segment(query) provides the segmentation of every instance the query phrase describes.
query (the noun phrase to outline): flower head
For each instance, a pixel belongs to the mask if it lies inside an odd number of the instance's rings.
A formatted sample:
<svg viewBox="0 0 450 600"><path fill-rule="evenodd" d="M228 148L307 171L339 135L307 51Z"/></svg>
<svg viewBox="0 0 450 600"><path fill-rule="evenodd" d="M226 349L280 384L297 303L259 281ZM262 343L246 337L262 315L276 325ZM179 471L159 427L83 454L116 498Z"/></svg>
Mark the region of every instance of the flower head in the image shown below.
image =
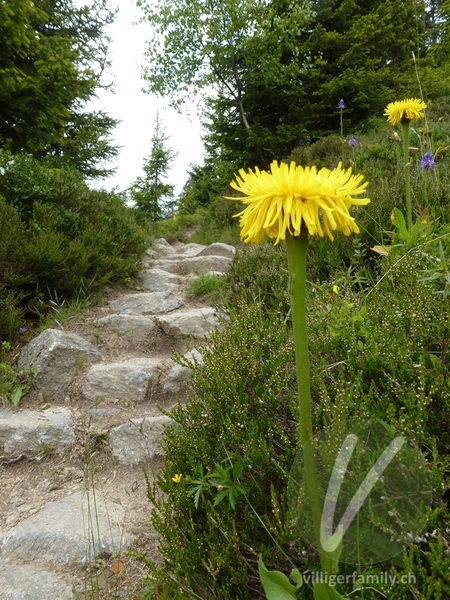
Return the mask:
<svg viewBox="0 0 450 600"><path fill-rule="evenodd" d="M403 122L411 122L423 117L423 110L428 106L422 100L415 98L410 98L412 99L393 102L386 107L384 114L391 125L396 126Z"/></svg>
<svg viewBox="0 0 450 600"><path fill-rule="evenodd" d="M259 170L256 166L254 173L251 169L246 173L242 168L230 185L244 197L226 197L231 200L240 200L248 206L235 217L240 217L241 237L245 242L257 243L264 240L266 234L275 241L275 245L286 237L286 233L298 237L303 223L311 235L317 234L321 237L325 234L333 241L332 231L339 230L348 235L359 230L354 218L349 215L349 208L353 205L366 205L371 201L367 198L354 198L365 192L368 183L362 183L363 175L356 176L352 174L351 169L343 170L341 162L334 170L297 166L293 161L289 165L273 161L269 172Z"/></svg>
<svg viewBox="0 0 450 600"><path fill-rule="evenodd" d="M347 108L346 107L345 103L343 99L340 99L339 104L338 102L337 108L342 110L343 109Z"/></svg>
<svg viewBox="0 0 450 600"><path fill-rule="evenodd" d="M358 143L354 135L352 135L348 141L347 139L347 143L349 147L352 147L356 149L358 145Z"/></svg>
<svg viewBox="0 0 450 600"><path fill-rule="evenodd" d="M337 295L339 294L339 288L336 283L335 285L334 283L332 290L333 288L333 293Z"/></svg>
<svg viewBox="0 0 450 600"><path fill-rule="evenodd" d="M182 474L175 474L173 478L171 479L176 483L180 483L182 478Z"/></svg>
<svg viewBox="0 0 450 600"><path fill-rule="evenodd" d="M434 162L434 158L432 154L428 152L425 152L421 158L418 165L419 169L426 169L433 170L437 164L438 163Z"/></svg>

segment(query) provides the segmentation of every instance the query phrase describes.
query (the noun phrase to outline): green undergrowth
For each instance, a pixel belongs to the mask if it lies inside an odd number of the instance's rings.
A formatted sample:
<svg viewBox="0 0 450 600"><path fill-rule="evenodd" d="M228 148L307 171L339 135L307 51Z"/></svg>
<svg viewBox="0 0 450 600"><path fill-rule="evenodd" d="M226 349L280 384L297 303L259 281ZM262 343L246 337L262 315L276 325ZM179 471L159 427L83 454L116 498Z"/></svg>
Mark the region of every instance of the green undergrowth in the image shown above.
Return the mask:
<svg viewBox="0 0 450 600"><path fill-rule="evenodd" d="M146 245L146 232L138 224L132 211L126 207L124 199L119 195L105 191L89 189L74 171L52 168L27 156L12 156L2 151L0 155L0 229L3 233L0 248L0 338L10 340L16 338L20 327L27 323L38 321L42 316L51 312L55 304L79 302L97 291L110 281L125 283L140 268L140 261Z"/></svg>
<svg viewBox="0 0 450 600"><path fill-rule="evenodd" d="M318 558L293 527L286 498L287 478L296 450L295 373L289 307L286 296L287 268L284 250L266 245L240 248L227 279L228 302L234 317L222 333L215 333L202 351L204 363L194 365L187 408L178 407L172 414L176 425L165 438L166 463L154 486L149 488L149 498L155 506L150 521L159 534L164 567L148 563L158 594L155 598L194 598L247 599L264 598L257 571L257 559L261 553L268 568L289 572L294 565L303 573L316 569ZM328 281L308 283L308 317L315 432L345 418L382 419L413 440L428 462L433 482L433 510L421 540L409 547L403 557L366 570L370 573L415 574L415 583L395 586L396 599L445 597L450 592L445 573L449 565L445 524L449 514L444 498L447 487L445 469L450 427L450 390L448 382L448 343L447 300L443 294L446 279L430 277L431 270L439 268L439 240L425 246L420 245L398 257L377 257L377 281L370 287L342 268ZM364 599L375 599L393 592L381 583L364 593ZM311 588L303 587L297 598L312 598ZM352 589L343 585L340 593L350 593ZM231 489L235 495L234 507L229 497Z"/></svg>

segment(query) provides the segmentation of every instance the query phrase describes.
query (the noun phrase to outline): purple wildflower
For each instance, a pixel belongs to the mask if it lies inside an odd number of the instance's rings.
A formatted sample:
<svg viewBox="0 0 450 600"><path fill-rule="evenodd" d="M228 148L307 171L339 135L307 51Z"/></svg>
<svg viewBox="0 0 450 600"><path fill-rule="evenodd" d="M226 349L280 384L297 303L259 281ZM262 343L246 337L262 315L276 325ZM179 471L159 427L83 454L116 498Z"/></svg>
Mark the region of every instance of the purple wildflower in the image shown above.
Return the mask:
<svg viewBox="0 0 450 600"><path fill-rule="evenodd" d="M23 335L24 334L27 332L27 328L26 324L22 325L18 330L19 334Z"/></svg>
<svg viewBox="0 0 450 600"><path fill-rule="evenodd" d="M348 146L356 149L358 145L358 143L354 135L352 135L347 141Z"/></svg>
<svg viewBox="0 0 450 600"><path fill-rule="evenodd" d="M435 167L437 163L435 162L432 154L428 152L425 152L419 162L419 166L418 164L419 169L426 169L433 170Z"/></svg>
<svg viewBox="0 0 450 600"><path fill-rule="evenodd" d="M342 110L343 109L347 108L346 107L345 103L343 99L340 99L339 104L338 102L337 108Z"/></svg>

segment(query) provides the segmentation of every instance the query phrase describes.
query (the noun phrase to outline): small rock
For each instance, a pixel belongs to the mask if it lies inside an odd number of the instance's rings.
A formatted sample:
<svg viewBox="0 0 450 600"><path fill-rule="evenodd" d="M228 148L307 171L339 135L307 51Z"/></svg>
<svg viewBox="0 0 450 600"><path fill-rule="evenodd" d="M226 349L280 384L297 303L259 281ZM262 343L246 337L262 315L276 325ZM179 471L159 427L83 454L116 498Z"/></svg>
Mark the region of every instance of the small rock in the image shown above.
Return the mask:
<svg viewBox="0 0 450 600"><path fill-rule="evenodd" d="M195 256L197 257L187 258L179 263L179 271L183 274L195 273L204 274L210 271L222 272L223 273L227 271L231 264L232 260L223 256Z"/></svg>
<svg viewBox="0 0 450 600"><path fill-rule="evenodd" d="M178 308L181 303L180 299L170 292L145 292L143 293L129 294L119 299L115 300L110 303L111 308L117 313L124 314L151 315L169 312Z"/></svg>
<svg viewBox="0 0 450 600"><path fill-rule="evenodd" d="M55 408L44 411L34 411L22 410L18 412L0 411L0 446L7 455L17 456L22 454L29 455L39 454L46 451L54 451L60 454L75 442L71 411L65 408Z"/></svg>
<svg viewBox="0 0 450 600"><path fill-rule="evenodd" d="M159 371L156 367L154 362L149 359L141 358L137 358L121 362L105 364L95 365L90 369L85 378L82 388L82 392L88 399L93 401L99 398L122 401L129 400L140 402L145 400L148 387L152 383L156 384L159 377Z"/></svg>
<svg viewBox="0 0 450 600"><path fill-rule="evenodd" d="M44 508L11 529L0 539L0 555L17 560L31 561L38 559L50 564L54 563L65 564L73 563L86 564L88 557L93 562L94 554L98 556L100 549L102 554L107 556L127 550L133 541L132 536L123 532L116 523L123 517L123 509L117 505L108 505L108 511L99 493L95 497L79 492L48 504Z"/></svg>
<svg viewBox="0 0 450 600"><path fill-rule="evenodd" d="M110 432L110 444L113 455L124 465L135 465L147 461L163 453L160 444L161 439L167 426L173 423L171 418L164 416L144 417L140 419L134 419L127 423L114 428Z"/></svg>
<svg viewBox="0 0 450 600"><path fill-rule="evenodd" d="M53 574L42 570L37 571L30 565L23 566L12 562L7 562L3 561L0 573L0 597L3 600L72 600L73 596L72 591L72 587Z"/></svg>
<svg viewBox="0 0 450 600"><path fill-rule="evenodd" d="M215 309L210 307L180 311L167 315L156 317L158 323L166 334L176 337L190 336L199 339L204 339L210 331L217 327L222 329L222 324Z"/></svg>
<svg viewBox="0 0 450 600"><path fill-rule="evenodd" d="M157 268L153 269L144 270L139 273L139 278L142 284L143 289L150 292L169 292L174 291L178 288L179 280L177 276L166 271Z"/></svg>
<svg viewBox="0 0 450 600"><path fill-rule="evenodd" d="M91 364L102 360L102 355L92 344L76 334L53 329L47 329L35 338L23 349L18 362L19 366L25 369L33 368L37 369L36 383L39 389L50 396L60 399L64 396L64 392L79 370L83 368L85 363Z"/></svg>
<svg viewBox="0 0 450 600"><path fill-rule="evenodd" d="M235 247L224 243L217 242L208 246L196 256L222 256L230 259L234 258L236 251Z"/></svg>
<svg viewBox="0 0 450 600"><path fill-rule="evenodd" d="M192 369L186 366L183 366L179 364L175 364L169 372L168 374L163 388L165 392L176 393L183 393L186 388L186 384L192 374ZM203 365L203 358L198 350L195 349L188 352L183 356L188 363L192 363L196 362Z"/></svg>

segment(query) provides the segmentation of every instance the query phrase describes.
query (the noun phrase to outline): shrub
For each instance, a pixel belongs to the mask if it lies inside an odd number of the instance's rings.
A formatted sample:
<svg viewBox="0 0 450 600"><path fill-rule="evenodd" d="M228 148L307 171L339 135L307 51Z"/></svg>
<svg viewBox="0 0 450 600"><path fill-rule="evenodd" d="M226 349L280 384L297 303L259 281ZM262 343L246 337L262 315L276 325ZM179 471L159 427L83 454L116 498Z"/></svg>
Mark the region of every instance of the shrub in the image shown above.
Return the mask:
<svg viewBox="0 0 450 600"><path fill-rule="evenodd" d="M59 298L68 300L81 289L93 291L110 280L124 281L135 273L140 267L140 259L145 247L145 232L138 226L132 213L124 204L122 197L105 191L93 191L84 186L78 188L79 194L66 205L67 198L57 196L59 204L55 201L32 200L31 208L27 205L26 216L11 203L0 197L0 225L2 233L2 243L0 247L0 287L3 291L0 307L0 336L11 339L24 315L31 319L46 310L48 301L56 293Z"/></svg>
<svg viewBox="0 0 450 600"><path fill-rule="evenodd" d="M151 521L161 537L160 546L165 568L154 568L154 575L168 592L188 597L242 599L260 597L261 590L257 568L257 559L260 552L275 563L284 564L286 559L273 544L272 535L288 554L285 539L292 539L291 527L286 516L286 499L287 477L296 447L296 425L290 409L295 377L293 369L293 347L282 319L273 315L270 322L266 321L257 305L250 307L241 304L237 318L220 333L213 334L206 348L201 349L204 363L195 367L192 388L186 408L180 405L171 413L176 425L167 431L164 442L166 461L155 486L149 488L149 497L155 506ZM207 474L221 468L230 471L240 460L243 466L238 480L252 506L240 494L235 509L227 499L215 505L215 495L211 487L201 485ZM198 507L194 502L194 493L199 487ZM181 480L178 484L172 479L181 473Z"/></svg>

